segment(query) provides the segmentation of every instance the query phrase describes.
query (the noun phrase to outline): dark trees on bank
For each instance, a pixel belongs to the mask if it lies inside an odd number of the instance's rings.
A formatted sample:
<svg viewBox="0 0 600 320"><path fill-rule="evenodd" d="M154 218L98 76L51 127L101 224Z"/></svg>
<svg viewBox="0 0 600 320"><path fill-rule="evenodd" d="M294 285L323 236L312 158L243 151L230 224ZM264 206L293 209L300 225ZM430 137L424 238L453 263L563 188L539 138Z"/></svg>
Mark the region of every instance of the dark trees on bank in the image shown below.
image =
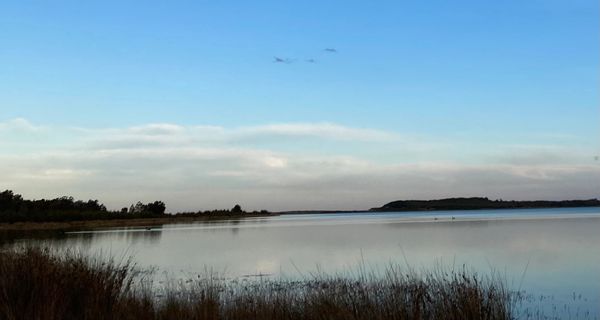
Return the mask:
<svg viewBox="0 0 600 320"><path fill-rule="evenodd" d="M469 198L454 198L431 200L402 200L391 202L379 208L372 208L371 211L418 211L441 210L465 210L488 209L507 209L530 208L556 208L585 207L600 206L600 202L598 199L578 200L550 201L516 201L492 200L482 197L473 197Z"/></svg>
<svg viewBox="0 0 600 320"><path fill-rule="evenodd" d="M244 213L244 212L239 204L237 204L232 208L231 213L235 214L239 214Z"/></svg>
<svg viewBox="0 0 600 320"><path fill-rule="evenodd" d="M117 211L110 211L97 200L90 200L86 201L76 200L72 197L60 197L55 199L27 200L10 190L0 192L0 222L53 222L95 220L120 219L145 218L176 217L184 217L188 216L197 217L240 216L248 213L237 203L231 210L220 210L202 211L187 213L179 213L174 215L166 214L166 204L162 201L157 201L146 203L138 202ZM260 212L252 212L249 214L269 214L264 210Z"/></svg>
<svg viewBox="0 0 600 320"><path fill-rule="evenodd" d="M119 211L108 211L106 207L97 200L90 200L86 201L76 200L72 197L61 197L53 199L27 200L10 190L0 192L0 222L25 222L30 221L34 222L51 221L73 221L103 219L111 219L161 216L165 214L166 207L163 201L157 201L146 204L139 202L129 210L125 208Z"/></svg>
<svg viewBox="0 0 600 320"><path fill-rule="evenodd" d="M136 214L146 216L159 216L164 214L166 209L165 203L161 201L155 201L155 202L144 204L142 202L138 202L134 205L131 206L128 213L131 214Z"/></svg>

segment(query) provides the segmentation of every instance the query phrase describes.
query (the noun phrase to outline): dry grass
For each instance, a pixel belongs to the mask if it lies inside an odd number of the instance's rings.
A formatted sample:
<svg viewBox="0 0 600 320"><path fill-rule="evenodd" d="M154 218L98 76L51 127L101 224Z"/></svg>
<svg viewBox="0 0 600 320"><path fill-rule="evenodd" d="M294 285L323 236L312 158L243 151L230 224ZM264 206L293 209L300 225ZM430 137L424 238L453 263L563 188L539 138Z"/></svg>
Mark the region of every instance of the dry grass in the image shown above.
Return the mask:
<svg viewBox="0 0 600 320"><path fill-rule="evenodd" d="M129 260L102 259L71 252L55 252L38 248L22 248L0 251L0 319L256 319L495 319L511 319L511 298L502 281L496 278L483 278L464 270L455 272L438 269L427 273L404 272L393 265L380 275L360 270L351 276L321 274L302 280L226 280L209 275L186 280L172 281L160 286L144 277Z"/></svg>
<svg viewBox="0 0 600 320"><path fill-rule="evenodd" d="M279 214L273 213L248 213L243 215L197 215L193 216L181 215L165 215L161 217L137 218L110 219L98 220L69 221L55 222L13 222L15 223L0 222L0 231L22 231L45 230L61 230L66 231L70 230L93 229L121 227L160 226L164 224L175 223L183 223L222 220L228 221L231 220L239 220L247 218L257 217L274 216Z"/></svg>

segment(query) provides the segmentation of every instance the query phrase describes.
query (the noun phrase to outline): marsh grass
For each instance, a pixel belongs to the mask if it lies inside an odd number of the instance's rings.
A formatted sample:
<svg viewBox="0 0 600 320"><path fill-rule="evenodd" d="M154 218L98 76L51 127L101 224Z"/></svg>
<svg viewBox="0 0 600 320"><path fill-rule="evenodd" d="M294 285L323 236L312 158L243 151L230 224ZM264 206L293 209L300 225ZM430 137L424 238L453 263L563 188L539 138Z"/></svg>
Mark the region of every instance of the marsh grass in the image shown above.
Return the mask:
<svg viewBox="0 0 600 320"><path fill-rule="evenodd" d="M392 265L380 273L369 272L364 268L351 275L345 274L330 275L323 273L312 274L299 280L281 278L252 280L242 279L227 280L210 273L188 279L173 280L157 285L146 272L138 270L130 259L99 258L71 251L58 252L42 248L10 248L0 252L0 319L7 319L463 319L512 319L511 295L500 277L482 277L463 268L456 270L435 269L428 272L420 272Z"/></svg>

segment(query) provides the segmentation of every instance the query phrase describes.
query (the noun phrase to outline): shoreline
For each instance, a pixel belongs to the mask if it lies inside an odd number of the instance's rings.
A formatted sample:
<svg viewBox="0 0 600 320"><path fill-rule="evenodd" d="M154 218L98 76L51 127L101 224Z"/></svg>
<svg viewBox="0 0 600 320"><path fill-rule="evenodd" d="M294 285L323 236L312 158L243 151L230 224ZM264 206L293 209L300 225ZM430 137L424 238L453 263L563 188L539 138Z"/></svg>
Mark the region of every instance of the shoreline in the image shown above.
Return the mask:
<svg viewBox="0 0 600 320"><path fill-rule="evenodd" d="M473 211L496 210L523 210L546 209L558 209L581 208L600 208L600 205L595 205L593 206L565 206L561 207L555 206L523 207L505 208L457 208L435 209L428 208L418 209L405 209L383 210L376 210L372 209L364 210L309 210L287 211L274 212L278 215L307 214L326 214L349 213L372 213L376 214L381 213L408 213L412 212L419 213L460 211Z"/></svg>
<svg viewBox="0 0 600 320"><path fill-rule="evenodd" d="M197 222L208 221L227 221L242 220L248 218L269 217L290 215L317 214L369 213L378 214L395 213L425 213L440 212L465 211L497 210L500 211L523 210L548 209L559 209L555 207L536 207L534 208L511 208L444 210L408 210L386 211L356 210L338 210L316 211L309 210L301 211L289 211L234 215L194 216L176 216L141 218L108 219L73 221L49 222L28 222L0 223L0 232L7 231L70 231L86 229L99 229L125 227L150 227L164 225L164 224ZM479 220L477 219L460 219L462 221ZM522 217L523 221L529 219L529 217ZM596 206L591 206L587 208L600 208ZM563 217L566 218L575 218L573 217Z"/></svg>
<svg viewBox="0 0 600 320"><path fill-rule="evenodd" d="M206 221L219 221L238 220L248 218L278 216L278 213L266 213L264 214L225 215L207 216L183 216L142 218L120 219L106 219L94 220L72 221L50 222L28 222L0 223L0 231L38 231L43 230L66 231L85 228L90 229L120 227L132 227L155 226L171 223L183 222Z"/></svg>

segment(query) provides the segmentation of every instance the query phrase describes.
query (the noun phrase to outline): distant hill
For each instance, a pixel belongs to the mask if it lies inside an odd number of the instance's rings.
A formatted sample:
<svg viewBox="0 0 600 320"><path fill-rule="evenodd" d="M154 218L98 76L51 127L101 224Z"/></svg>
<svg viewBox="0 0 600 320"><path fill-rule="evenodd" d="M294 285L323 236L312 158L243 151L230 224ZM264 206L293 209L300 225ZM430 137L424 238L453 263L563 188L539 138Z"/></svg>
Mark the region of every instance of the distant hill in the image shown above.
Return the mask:
<svg viewBox="0 0 600 320"><path fill-rule="evenodd" d="M583 207L600 206L600 200L596 199L582 200L546 201L514 201L492 200L482 197L472 197L468 198L452 198L433 200L401 200L388 203L381 207L369 209L372 211L420 211L443 210L464 210L487 209L504 209L527 208L550 208Z"/></svg>

